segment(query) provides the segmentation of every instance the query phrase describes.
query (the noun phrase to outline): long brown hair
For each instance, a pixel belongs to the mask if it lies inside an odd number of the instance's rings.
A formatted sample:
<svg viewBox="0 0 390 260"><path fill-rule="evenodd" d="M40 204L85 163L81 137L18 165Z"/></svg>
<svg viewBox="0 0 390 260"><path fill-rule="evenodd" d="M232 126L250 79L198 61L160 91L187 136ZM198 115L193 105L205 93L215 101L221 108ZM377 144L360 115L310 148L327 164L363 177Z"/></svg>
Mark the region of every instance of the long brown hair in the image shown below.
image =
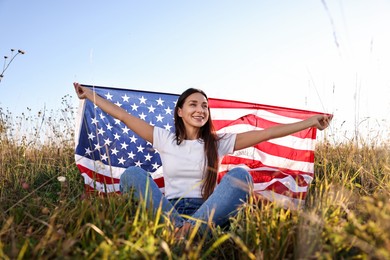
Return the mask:
<svg viewBox="0 0 390 260"><path fill-rule="evenodd" d="M211 195L215 187L217 179L218 164L218 160L217 143L218 139L212 124L210 112L210 108L208 108L209 116L207 121L205 125L201 127L199 131L198 138L202 139L204 143L205 165L203 176L202 192L202 196L205 200ZM193 88L189 88L181 94L177 101L174 113L174 119L176 139L177 145L180 145L187 137L184 123L181 117L179 117L178 112L179 108L182 108L185 101L187 97L194 93L200 93L208 100L207 96L202 90Z"/></svg>

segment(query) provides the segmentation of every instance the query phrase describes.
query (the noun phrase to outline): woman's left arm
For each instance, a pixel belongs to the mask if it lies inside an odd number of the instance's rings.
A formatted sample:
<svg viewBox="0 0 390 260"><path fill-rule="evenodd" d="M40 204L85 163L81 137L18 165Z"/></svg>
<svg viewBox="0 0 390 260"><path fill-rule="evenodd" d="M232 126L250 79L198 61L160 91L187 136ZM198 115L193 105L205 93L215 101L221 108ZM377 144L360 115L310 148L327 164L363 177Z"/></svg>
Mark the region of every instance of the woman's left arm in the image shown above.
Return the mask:
<svg viewBox="0 0 390 260"><path fill-rule="evenodd" d="M311 127L315 127L320 130L323 130L328 127L333 115L316 115L304 120L299 122L287 124L283 124L275 126L262 130L255 130L241 133L237 134L234 150L238 150L253 146L261 142L276 138L283 137L303 130Z"/></svg>

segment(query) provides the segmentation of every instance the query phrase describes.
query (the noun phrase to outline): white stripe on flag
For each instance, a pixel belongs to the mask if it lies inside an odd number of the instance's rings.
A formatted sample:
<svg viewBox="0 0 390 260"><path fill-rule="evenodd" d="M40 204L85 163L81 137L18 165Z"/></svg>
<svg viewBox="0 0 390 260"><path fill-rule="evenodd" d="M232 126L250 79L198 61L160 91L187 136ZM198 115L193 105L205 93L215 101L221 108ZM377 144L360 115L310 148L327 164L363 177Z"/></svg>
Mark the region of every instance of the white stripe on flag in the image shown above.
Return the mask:
<svg viewBox="0 0 390 260"><path fill-rule="evenodd" d="M269 190L265 190L265 191L256 192L261 195L265 198L269 200L274 202L282 207L290 209L297 209L301 207L303 205L304 201L305 200L299 199L297 199L282 195Z"/></svg>
<svg viewBox="0 0 390 260"><path fill-rule="evenodd" d="M255 183L254 186L254 190L264 190L269 186L276 182L279 182L285 186L291 191L296 193L299 192L307 192L307 186L302 187L298 185L292 176L288 176L284 178L275 178L268 182L260 183Z"/></svg>
<svg viewBox="0 0 390 260"><path fill-rule="evenodd" d="M281 138L277 138L269 140L267 141L270 143L287 147L300 150L315 150L315 142L314 140L310 138L306 138L304 139L290 135ZM236 125L228 126L221 129L216 132L221 133L238 133L246 131L255 130L264 130L261 128L256 127L248 124L238 124Z"/></svg>
<svg viewBox="0 0 390 260"><path fill-rule="evenodd" d="M283 157L274 156L263 152L253 147L250 147L234 152L233 156L261 161L264 165L271 166L277 166L280 168L285 168L296 171L314 172L314 163L297 161L288 159Z"/></svg>
<svg viewBox="0 0 390 260"><path fill-rule="evenodd" d="M212 108L211 106L210 111L211 109L211 114L212 120L236 120L241 117L252 114L267 120L273 122L281 124L292 123L302 121L302 119L297 119L295 118L282 116L274 113L269 112L265 110L257 109L253 109L231 108Z"/></svg>
<svg viewBox="0 0 390 260"><path fill-rule="evenodd" d="M119 179L122 173L123 173L125 169L120 167L111 166L103 164L101 161L97 160L96 161L76 154L75 156L76 160L76 164L80 164L87 168L100 174L105 176L117 179Z"/></svg>

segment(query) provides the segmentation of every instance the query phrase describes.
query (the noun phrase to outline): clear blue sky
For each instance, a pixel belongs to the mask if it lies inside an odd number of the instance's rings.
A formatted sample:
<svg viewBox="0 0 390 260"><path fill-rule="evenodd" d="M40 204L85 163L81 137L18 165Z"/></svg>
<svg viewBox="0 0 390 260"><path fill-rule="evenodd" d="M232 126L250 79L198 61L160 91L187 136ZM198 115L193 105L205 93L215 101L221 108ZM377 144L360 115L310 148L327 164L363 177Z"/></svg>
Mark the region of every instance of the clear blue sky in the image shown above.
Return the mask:
<svg viewBox="0 0 390 260"><path fill-rule="evenodd" d="M11 48L26 50L26 54L17 57L6 72L0 86L0 106L16 114L26 111L27 106L34 111L59 108L63 95L71 94L76 105L77 100L73 92L72 81L86 84L179 93L189 87L200 87L211 97L215 97L334 113L335 117L333 134L352 128L358 123L364 121L361 127L385 131L390 124L390 32L390 2L383 0L358 0L338 1L334 0L260 1L207 0L193 1L154 0L136 1L64 0L60 1L38 0L34 1L0 0L0 57L8 55Z"/></svg>

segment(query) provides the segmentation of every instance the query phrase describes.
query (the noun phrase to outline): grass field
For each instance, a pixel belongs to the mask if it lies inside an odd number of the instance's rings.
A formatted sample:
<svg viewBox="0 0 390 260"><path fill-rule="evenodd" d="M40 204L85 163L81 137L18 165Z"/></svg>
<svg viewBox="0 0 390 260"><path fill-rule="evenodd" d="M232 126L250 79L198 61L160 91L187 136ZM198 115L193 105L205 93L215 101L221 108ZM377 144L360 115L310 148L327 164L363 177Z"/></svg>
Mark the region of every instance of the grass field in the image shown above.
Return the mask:
<svg viewBox="0 0 390 260"><path fill-rule="evenodd" d="M64 98L64 108L57 112L48 112L15 117L10 113L0 109L0 259L135 259L139 258L154 259L355 259L390 259L390 148L388 143L376 144L352 141L331 145L324 141L319 143L316 150L315 177L306 199L306 206L298 210L283 209L272 203L265 203L253 198L240 209L238 216L231 220L230 230L213 229L211 236L193 237L179 244L174 238L174 229L170 223L160 223L146 212L143 203L135 201L131 196L114 195L107 197L92 196L87 198L84 194L83 181L75 165L73 150L73 114ZM57 177L66 177L65 181Z"/></svg>

